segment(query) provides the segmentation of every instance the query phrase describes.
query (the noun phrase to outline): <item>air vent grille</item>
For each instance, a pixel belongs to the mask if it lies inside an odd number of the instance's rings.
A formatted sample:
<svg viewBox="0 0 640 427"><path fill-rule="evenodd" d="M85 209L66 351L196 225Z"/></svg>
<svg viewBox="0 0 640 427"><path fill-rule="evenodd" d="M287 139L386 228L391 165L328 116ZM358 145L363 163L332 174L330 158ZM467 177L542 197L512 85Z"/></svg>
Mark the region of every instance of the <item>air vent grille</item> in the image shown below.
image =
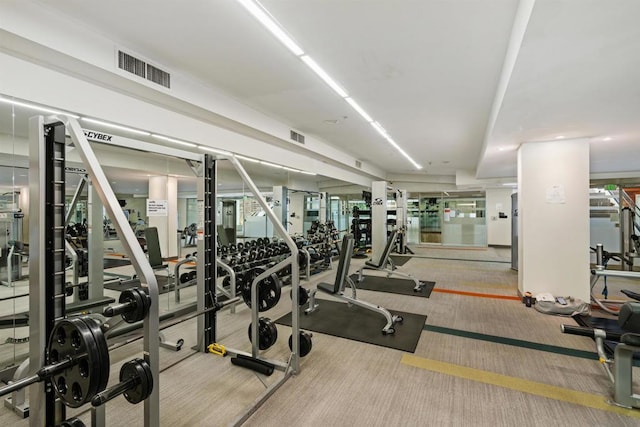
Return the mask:
<svg viewBox="0 0 640 427"><path fill-rule="evenodd" d="M119 68L134 74L141 77L145 78L146 75L145 70L146 63L143 61L119 50L118 55L118 66Z"/></svg>
<svg viewBox="0 0 640 427"><path fill-rule="evenodd" d="M293 140L302 144L306 143L305 142L305 136L293 130L290 130L290 136L291 140Z"/></svg>
<svg viewBox="0 0 640 427"><path fill-rule="evenodd" d="M170 74L147 63L147 79L153 82L161 85L167 88L170 88Z"/></svg>
<svg viewBox="0 0 640 427"><path fill-rule="evenodd" d="M170 74L167 72L147 63L144 61L122 51L118 51L118 68L141 77L167 88L170 88Z"/></svg>

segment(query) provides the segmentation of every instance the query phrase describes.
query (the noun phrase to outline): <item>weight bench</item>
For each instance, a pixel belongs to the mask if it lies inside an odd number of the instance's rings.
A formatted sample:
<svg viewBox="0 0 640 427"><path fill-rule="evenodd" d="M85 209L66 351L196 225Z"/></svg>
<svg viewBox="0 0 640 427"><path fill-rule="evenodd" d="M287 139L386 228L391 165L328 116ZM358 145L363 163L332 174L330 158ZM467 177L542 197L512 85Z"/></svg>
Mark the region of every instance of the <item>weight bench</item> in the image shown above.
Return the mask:
<svg viewBox="0 0 640 427"><path fill-rule="evenodd" d="M319 306L315 301L315 296L318 290L345 301L350 305L352 304L381 314L386 320L386 324L382 330L383 335L392 334L395 332L394 323L402 323L403 319L401 316L394 316L385 308L368 302L357 299L355 283L350 278L348 274L351 256L354 245L354 239L353 235L345 235L343 239L339 262L335 280L333 284L325 283L318 283L317 287L310 292L309 299L309 307L304 311L307 315L315 311ZM352 290L352 297L345 295L345 282L348 282Z"/></svg>
<svg viewBox="0 0 640 427"><path fill-rule="evenodd" d="M171 276L169 268L169 265L164 263L161 254L160 244L158 234L157 227L147 227L145 230L145 238L147 246L148 259L152 270L166 270L168 278L172 277ZM166 286L169 286L170 281L168 280Z"/></svg>
<svg viewBox="0 0 640 427"><path fill-rule="evenodd" d="M363 269L371 269L386 272L388 278L393 275L399 276L410 280L414 281L415 285L413 289L415 293L422 291L426 284L420 281L409 274L396 271L397 269L390 257L390 255L396 241L396 237L398 232L397 230L393 230L388 238L386 245L382 254L377 262L373 262L372 260L365 261L365 264L357 271L358 275L357 282L362 282L364 280Z"/></svg>

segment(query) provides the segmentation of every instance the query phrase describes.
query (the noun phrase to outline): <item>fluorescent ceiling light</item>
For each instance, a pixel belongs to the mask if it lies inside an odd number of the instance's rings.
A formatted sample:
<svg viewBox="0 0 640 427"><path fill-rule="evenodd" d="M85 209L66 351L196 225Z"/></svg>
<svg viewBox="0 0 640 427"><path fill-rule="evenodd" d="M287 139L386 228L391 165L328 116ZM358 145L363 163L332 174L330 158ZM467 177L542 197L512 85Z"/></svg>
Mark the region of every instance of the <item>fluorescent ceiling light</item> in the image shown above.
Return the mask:
<svg viewBox="0 0 640 427"><path fill-rule="evenodd" d="M348 97L347 92L337 83L308 55L303 55L305 56L301 56L302 61L310 68L328 85L341 97L344 98Z"/></svg>
<svg viewBox="0 0 640 427"><path fill-rule="evenodd" d="M260 161L259 163L264 165L276 168L283 168L283 166L271 163L270 162Z"/></svg>
<svg viewBox="0 0 640 427"><path fill-rule="evenodd" d="M199 145L201 146L198 146L198 149L205 151L211 152L227 156L231 156L232 154L231 152L223 150L217 149L211 147L203 146Z"/></svg>
<svg viewBox="0 0 640 427"><path fill-rule="evenodd" d="M158 139L178 144L190 147L197 147L197 144L192 143L183 141L161 135L153 134L151 136Z"/></svg>
<svg viewBox="0 0 640 427"><path fill-rule="evenodd" d="M283 169L294 172L301 172L297 169L291 168L289 167L283 166Z"/></svg>
<svg viewBox="0 0 640 427"><path fill-rule="evenodd" d="M27 108L49 113L54 114L59 114L68 116L76 119L80 119L80 116L63 111L37 105L23 102L10 99L2 97L0 97L0 102L6 103Z"/></svg>
<svg viewBox="0 0 640 427"><path fill-rule="evenodd" d="M304 171L300 170L299 173L309 175L315 175L313 176L317 175L316 173Z"/></svg>
<svg viewBox="0 0 640 427"><path fill-rule="evenodd" d="M603 141L610 141L614 138L610 137L607 137L603 138Z"/></svg>
<svg viewBox="0 0 640 427"><path fill-rule="evenodd" d="M504 183L501 185L506 186L517 186L517 183Z"/></svg>
<svg viewBox="0 0 640 427"><path fill-rule="evenodd" d="M385 139L390 138L388 134L384 128L376 121L370 123L379 134Z"/></svg>
<svg viewBox="0 0 640 427"><path fill-rule="evenodd" d="M97 124L103 126L117 129L133 133L147 136L152 135L148 132L139 130L127 127L98 120L82 117L81 120L91 123Z"/></svg>
<svg viewBox="0 0 640 427"><path fill-rule="evenodd" d="M248 157L243 156L241 155L235 154L235 157L240 159L255 163L260 163L260 161L259 160Z"/></svg>
<svg viewBox="0 0 640 427"><path fill-rule="evenodd" d="M300 56L304 54L304 51L289 36L285 31L266 10L258 1L246 0L236 0L263 25L283 44L296 56Z"/></svg>
<svg viewBox="0 0 640 427"><path fill-rule="evenodd" d="M562 139L565 137L562 135L558 135L560 136L556 136L555 139Z"/></svg>
<svg viewBox="0 0 640 427"><path fill-rule="evenodd" d="M373 119L369 116L367 112L362 109L355 101L352 97L347 97L346 96L345 101L350 104L353 109L357 112L368 122L373 122Z"/></svg>
<svg viewBox="0 0 640 427"><path fill-rule="evenodd" d="M385 139L401 154L418 170L422 169L422 166L420 165L416 162L399 146L397 144L391 137L387 136Z"/></svg>

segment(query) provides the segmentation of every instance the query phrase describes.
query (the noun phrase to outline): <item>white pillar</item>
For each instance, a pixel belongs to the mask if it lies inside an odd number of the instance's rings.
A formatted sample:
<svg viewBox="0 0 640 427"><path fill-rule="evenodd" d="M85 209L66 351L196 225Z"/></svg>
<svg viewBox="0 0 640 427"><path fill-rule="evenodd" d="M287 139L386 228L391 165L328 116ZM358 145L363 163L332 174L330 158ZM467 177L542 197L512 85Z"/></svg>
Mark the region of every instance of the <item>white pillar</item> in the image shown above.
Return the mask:
<svg viewBox="0 0 640 427"><path fill-rule="evenodd" d="M318 219L321 224L325 224L327 221L328 197L328 193L324 192L320 192L319 195L319 214Z"/></svg>
<svg viewBox="0 0 640 427"><path fill-rule="evenodd" d="M177 198L177 178L169 176L153 176L149 178L149 199L157 201L166 201L167 205L167 210L166 215L156 216L147 214L149 218L149 227L157 227L161 253L164 258L173 258L179 256L177 236L178 225L177 220L178 207Z"/></svg>
<svg viewBox="0 0 640 427"><path fill-rule="evenodd" d="M522 144L518 152L518 202L519 256L518 285L520 293L528 291L534 294L548 292L556 296L571 296L579 298L586 302L590 302L589 267L589 142L586 138L562 141L536 142Z"/></svg>
<svg viewBox="0 0 640 427"><path fill-rule="evenodd" d="M377 261L382 256L387 240L387 181L373 181L372 186L371 213L372 227L372 259Z"/></svg>
<svg viewBox="0 0 640 427"><path fill-rule="evenodd" d="M304 201L305 193L301 192L291 192L289 195L289 212L290 210L289 222L290 222L288 230L290 234L303 234Z"/></svg>
<svg viewBox="0 0 640 427"><path fill-rule="evenodd" d="M284 227L288 231L288 192L287 187L283 186L273 186L273 211L275 215ZM275 237L279 237L274 226L273 235Z"/></svg>

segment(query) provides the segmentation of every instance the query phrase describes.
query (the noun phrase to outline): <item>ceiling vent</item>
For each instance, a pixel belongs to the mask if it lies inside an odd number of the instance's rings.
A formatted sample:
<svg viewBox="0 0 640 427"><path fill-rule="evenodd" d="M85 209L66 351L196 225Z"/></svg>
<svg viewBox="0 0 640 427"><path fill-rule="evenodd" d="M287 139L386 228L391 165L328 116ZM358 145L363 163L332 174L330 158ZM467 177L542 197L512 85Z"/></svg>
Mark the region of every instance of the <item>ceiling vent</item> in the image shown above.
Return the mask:
<svg viewBox="0 0 640 427"><path fill-rule="evenodd" d="M362 168L362 164L361 161L357 160L355 160L355 166L360 169Z"/></svg>
<svg viewBox="0 0 640 427"><path fill-rule="evenodd" d="M295 130L290 130L290 136L291 140L293 140L302 144L306 143L305 142L305 138L304 135L294 131Z"/></svg>
<svg viewBox="0 0 640 427"><path fill-rule="evenodd" d="M122 51L118 50L118 68L160 85L166 88L170 88L170 75L169 73L154 66L141 59L135 57Z"/></svg>

